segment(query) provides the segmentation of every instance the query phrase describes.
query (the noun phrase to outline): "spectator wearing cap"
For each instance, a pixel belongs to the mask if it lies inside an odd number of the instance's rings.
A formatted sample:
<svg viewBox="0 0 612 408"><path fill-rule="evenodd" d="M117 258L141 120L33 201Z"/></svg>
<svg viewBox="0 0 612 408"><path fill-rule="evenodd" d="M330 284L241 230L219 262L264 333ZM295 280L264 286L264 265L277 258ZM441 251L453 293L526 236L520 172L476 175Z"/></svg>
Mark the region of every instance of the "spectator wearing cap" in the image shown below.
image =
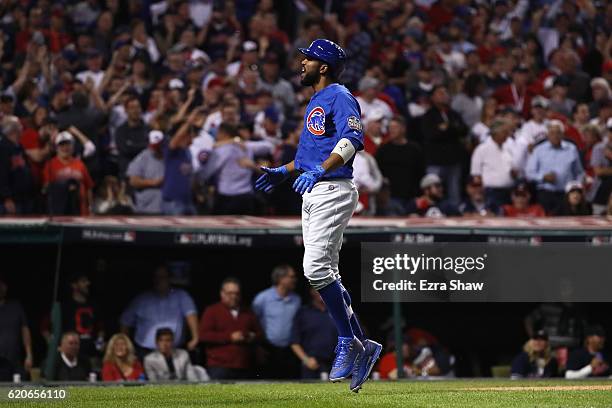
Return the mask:
<svg viewBox="0 0 612 408"><path fill-rule="evenodd" d="M559 376L557 361L552 353L547 334L544 330L538 330L525 344L522 351L513 359L511 371L511 379L532 378L547 378Z"/></svg>
<svg viewBox="0 0 612 408"><path fill-rule="evenodd" d="M365 76L359 82L359 94L356 98L361 108L362 115L361 119L365 123L371 120L370 116L375 112L381 112L384 119L389 120L393 117L393 111L389 104L377 96L381 84L379 80L373 77Z"/></svg>
<svg viewBox="0 0 612 408"><path fill-rule="evenodd" d="M593 101L590 103L589 108L591 117L597 117L603 104L607 102L612 99L612 90L608 81L600 77L592 79L590 83Z"/></svg>
<svg viewBox="0 0 612 408"><path fill-rule="evenodd" d="M406 206L408 202L419 194L419 183L425 172L425 164L421 147L417 144L407 138L406 122L402 116L394 116L390 122L387 143L383 144L376 152L376 160L382 174L389 182L390 187L391 199L398 202L402 207Z"/></svg>
<svg viewBox="0 0 612 408"><path fill-rule="evenodd" d="M506 217L541 217L547 215L544 209L539 203L531 203L531 192L528 184L523 181L519 181L514 187L511 193L511 203L507 205L502 205L502 215Z"/></svg>
<svg viewBox="0 0 612 408"><path fill-rule="evenodd" d="M93 81L95 88L99 88L102 83L103 78L105 73L102 69L102 54L96 49L90 49L86 54L86 58L85 63L87 70L82 71L77 73L76 78L82 82L82 83L86 83L90 78Z"/></svg>
<svg viewBox="0 0 612 408"><path fill-rule="evenodd" d="M383 143L383 139L385 123L385 114L383 109L376 108L371 111L366 119L362 121L364 128L364 150L371 155L376 155L377 150Z"/></svg>
<svg viewBox="0 0 612 408"><path fill-rule="evenodd" d="M559 206L554 210L553 214L559 216L583 216L592 215L593 212L591 204L586 200L583 186L581 182L575 181L569 181L565 188L565 197Z"/></svg>
<svg viewBox="0 0 612 408"><path fill-rule="evenodd" d="M260 85L262 90L267 90L271 93L275 101L279 102L284 113L291 113L297 104L295 93L290 82L280 76L280 62L278 54L272 52L268 52L263 61L261 73L261 81Z"/></svg>
<svg viewBox="0 0 612 408"><path fill-rule="evenodd" d="M232 77L239 77L244 70L253 67L257 67L258 59L258 46L256 42L249 40L242 43L240 59L227 65L226 70L227 76Z"/></svg>
<svg viewBox="0 0 612 408"><path fill-rule="evenodd" d="M87 168L81 159L74 156L74 136L69 132L65 131L58 134L55 139L56 155L46 163L43 173L43 188L47 193L48 209L51 214L78 215L88 215L93 201L92 190L94 183Z"/></svg>
<svg viewBox="0 0 612 408"><path fill-rule="evenodd" d="M528 88L529 71L526 66L516 65L512 71L512 80L510 84L502 86L496 89L493 95L497 100L500 106L507 106L511 107L516 111L521 113L524 117L528 117L531 106L532 95Z"/></svg>
<svg viewBox="0 0 612 408"><path fill-rule="evenodd" d="M444 199L444 188L440 178L437 174L431 173L426 175L421 179L420 186L423 194L409 201L406 207L406 214L415 214L424 217L438 218L448 216L456 216L460 215L458 208L450 202Z"/></svg>
<svg viewBox="0 0 612 408"><path fill-rule="evenodd" d="M584 347L573 351L569 354L565 376L566 379L578 379L590 377L607 377L610 373L610 361L604 351L604 347L606 338L605 331L601 325L592 325L585 330L585 334Z"/></svg>
<svg viewBox="0 0 612 408"><path fill-rule="evenodd" d="M512 147L511 143L507 142L512 130L508 121L500 118L495 120L492 124L490 130L490 137L476 147L471 158L471 168L470 172L471 176L479 179L484 187L486 203L493 207L499 207L510 202L510 191L519 172L514 168Z"/></svg>
<svg viewBox="0 0 612 408"><path fill-rule="evenodd" d="M488 203L485 198L485 191L480 178L472 176L466 186L466 192L467 196L458 207L459 211L462 215L493 216L497 214L500 211L500 207L494 204Z"/></svg>
<svg viewBox="0 0 612 408"><path fill-rule="evenodd" d="M612 193L612 139L609 135L608 137L593 147L590 162L595 178L591 187L591 198L593 205L594 214L602 214L608 203L608 198ZM612 122L611 118L608 122Z"/></svg>
<svg viewBox="0 0 612 408"><path fill-rule="evenodd" d="M219 294L221 301L206 308L201 316L199 338L206 346L207 367L211 378L219 380L228 379L245 379L252 378L254 365L254 346L263 339L263 332L255 314L241 303L241 284L236 278L230 277L222 281Z"/></svg>
<svg viewBox="0 0 612 408"><path fill-rule="evenodd" d="M537 184L537 200L549 214L563 201L565 185L570 181L583 179L584 172L577 149L573 144L563 139L565 127L559 120L551 120L548 125L547 140L536 147L528 158L525 172L528 179Z"/></svg>
<svg viewBox="0 0 612 408"><path fill-rule="evenodd" d="M569 118L570 117L574 107L576 105L576 101L568 97L568 91L570 83L568 78L562 74L554 79L552 88L549 92L550 97L549 100L549 109L553 112L555 112Z"/></svg>
<svg viewBox="0 0 612 408"><path fill-rule="evenodd" d="M164 161L163 150L164 134L158 130L150 130L148 136L149 144L147 148L141 151L129 164L126 173L130 186L134 189L135 205L135 213L151 215L162 213L162 193L161 188L164 178Z"/></svg>
<svg viewBox="0 0 612 408"><path fill-rule="evenodd" d="M119 174L122 178L126 176L126 171L130 162L147 147L149 141L148 136L150 130L149 126L145 123L142 117L142 110L140 102L136 97L130 97L125 101L124 105L127 116L127 120L122 125L118 127L115 133L115 140L119 154L118 162L119 168Z"/></svg>
<svg viewBox="0 0 612 408"><path fill-rule="evenodd" d="M546 139L547 129L547 118L549 103L547 99L542 96L535 96L531 102L531 118L522 125L516 133L515 138L516 142L515 161L516 168L524 172L524 170L528 156L536 145Z"/></svg>
<svg viewBox="0 0 612 408"><path fill-rule="evenodd" d="M0 146L0 215L10 215L27 214L31 213L33 209L34 189L34 181L26 153L20 142L21 137L23 130L22 126L17 117L12 116L8 116L3 118L1 125Z"/></svg>
<svg viewBox="0 0 612 408"><path fill-rule="evenodd" d="M86 138L92 142L95 147L100 146L100 142L101 130L105 123L105 113L96 106L90 104L90 98L94 92L90 84L86 85L81 84L78 80L72 85L74 90L71 95L71 105L57 114L56 117L59 129L66 129L72 131L76 137L78 134L72 130L77 128ZM77 156L81 156L90 173L95 180L100 175L100 152L96 149L92 152L89 145L87 153L79 136L74 142L74 152ZM59 96L60 100L63 96Z"/></svg>
<svg viewBox="0 0 612 408"><path fill-rule="evenodd" d="M448 201L455 206L459 204L461 197L462 164L466 157L466 152L463 142L469 130L458 113L449 107L450 97L447 88L443 86L436 86L432 91L431 98L432 106L421 119L421 132L424 138L424 151L427 168L426 173L435 173L444 181L448 194Z"/></svg>
<svg viewBox="0 0 612 408"><path fill-rule="evenodd" d="M252 181L253 174L260 171L254 161L256 156L268 155L272 153L274 145L268 141L236 141L237 130L234 126L222 123L219 127L217 133L217 142L209 158L198 176L206 183L213 183L216 188L214 211L217 214L227 215L232 214L246 214L253 215L255 211L255 198Z"/></svg>

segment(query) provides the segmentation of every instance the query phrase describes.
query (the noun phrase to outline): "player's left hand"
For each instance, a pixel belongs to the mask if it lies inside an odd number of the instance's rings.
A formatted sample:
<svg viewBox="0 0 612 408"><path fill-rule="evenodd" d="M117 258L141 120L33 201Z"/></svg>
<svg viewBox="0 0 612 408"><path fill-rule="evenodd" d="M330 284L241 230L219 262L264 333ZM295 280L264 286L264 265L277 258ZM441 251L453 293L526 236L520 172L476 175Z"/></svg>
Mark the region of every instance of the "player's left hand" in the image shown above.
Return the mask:
<svg viewBox="0 0 612 408"><path fill-rule="evenodd" d="M322 178L325 173L325 169L319 165L313 170L306 172L302 173L296 180L293 185L293 189L299 194L302 195L306 192L311 192L315 184Z"/></svg>

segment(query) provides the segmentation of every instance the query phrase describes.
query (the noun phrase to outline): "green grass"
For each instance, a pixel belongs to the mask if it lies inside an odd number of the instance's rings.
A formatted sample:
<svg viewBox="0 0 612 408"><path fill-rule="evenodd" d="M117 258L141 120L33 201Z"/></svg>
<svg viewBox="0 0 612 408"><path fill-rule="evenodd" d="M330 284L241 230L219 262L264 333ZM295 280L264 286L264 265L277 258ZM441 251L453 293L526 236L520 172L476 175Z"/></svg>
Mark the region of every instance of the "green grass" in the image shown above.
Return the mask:
<svg viewBox="0 0 612 408"><path fill-rule="evenodd" d="M473 390L473 388L515 387L526 386L531 387L564 386L575 385L579 386L612 385L612 381L519 381L497 380L458 380L445 381L368 382L359 394L350 393L346 382L340 384L322 383L249 383L227 384L122 386L114 387L70 387L68 400L60 402L0 402L0 406L39 407L73 407L77 408L102 407L106 408L135 407L185 408L190 407L323 407L328 408L351 407L476 407L612 407L612 390L548 390L544 391L522 390Z"/></svg>

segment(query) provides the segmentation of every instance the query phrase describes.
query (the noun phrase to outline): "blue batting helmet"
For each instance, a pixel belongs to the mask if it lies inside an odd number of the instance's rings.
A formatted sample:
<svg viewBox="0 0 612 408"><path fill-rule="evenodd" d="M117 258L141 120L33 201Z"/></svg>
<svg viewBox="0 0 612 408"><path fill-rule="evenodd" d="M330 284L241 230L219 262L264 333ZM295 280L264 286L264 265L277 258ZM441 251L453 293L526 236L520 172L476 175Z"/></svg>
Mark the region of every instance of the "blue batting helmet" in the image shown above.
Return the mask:
<svg viewBox="0 0 612 408"><path fill-rule="evenodd" d="M329 40L323 39L317 39L312 42L308 48L297 48L300 52L308 57L325 62L334 70L340 68L346 57L345 51L337 44Z"/></svg>

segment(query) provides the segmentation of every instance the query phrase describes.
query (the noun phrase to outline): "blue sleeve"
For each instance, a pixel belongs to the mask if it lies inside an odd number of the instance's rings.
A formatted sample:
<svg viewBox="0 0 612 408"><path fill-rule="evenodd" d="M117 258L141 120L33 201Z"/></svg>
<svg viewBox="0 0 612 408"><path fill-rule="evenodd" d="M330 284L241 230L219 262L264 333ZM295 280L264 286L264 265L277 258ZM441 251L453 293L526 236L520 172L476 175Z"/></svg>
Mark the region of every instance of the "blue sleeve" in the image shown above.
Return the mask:
<svg viewBox="0 0 612 408"><path fill-rule="evenodd" d="M539 169L539 152L537 148L530 154L527 160L525 171L525 174L528 180L536 182L541 182L543 177Z"/></svg>
<svg viewBox="0 0 612 408"><path fill-rule="evenodd" d="M134 327L136 324L136 317L138 306L140 302L140 296L131 302L122 314L120 318L120 324L124 326L130 327Z"/></svg>
<svg viewBox="0 0 612 408"><path fill-rule="evenodd" d="M185 317L192 314L196 314L197 310L193 301L190 295L186 292L181 290L179 293L179 302L182 315Z"/></svg>
<svg viewBox="0 0 612 408"><path fill-rule="evenodd" d="M578 151L577 149L574 149L574 158L572 166L573 174L573 178L574 180L578 180L584 176L584 169L581 162Z"/></svg>
<svg viewBox="0 0 612 408"><path fill-rule="evenodd" d="M263 293L259 293L254 299L251 307L253 311L256 315L260 322L262 322L263 316Z"/></svg>
<svg viewBox="0 0 612 408"><path fill-rule="evenodd" d="M336 96L331 108L338 139L346 138L351 141L357 152L364 149L364 144L363 126L361 120L361 111L357 101L351 94L340 92Z"/></svg>

